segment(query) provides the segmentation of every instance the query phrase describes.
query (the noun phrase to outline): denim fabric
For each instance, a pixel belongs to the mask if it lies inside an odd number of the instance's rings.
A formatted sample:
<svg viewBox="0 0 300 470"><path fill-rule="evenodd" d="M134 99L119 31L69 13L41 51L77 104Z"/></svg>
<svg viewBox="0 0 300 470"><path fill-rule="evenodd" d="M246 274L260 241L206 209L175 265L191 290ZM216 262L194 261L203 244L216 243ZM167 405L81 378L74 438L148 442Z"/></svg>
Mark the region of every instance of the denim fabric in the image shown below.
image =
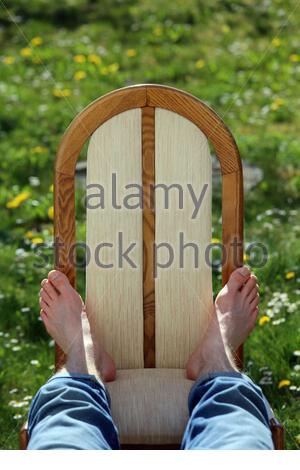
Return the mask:
<svg viewBox="0 0 300 470"><path fill-rule="evenodd" d="M110 409L110 398L104 386L94 376L79 374L58 373L49 380L38 392L34 398L30 408L29 417L29 442L28 449L42 450L51 449L72 449L85 450L100 449L104 450L119 449L119 443L118 432L112 420Z"/></svg>
<svg viewBox="0 0 300 470"><path fill-rule="evenodd" d="M273 449L272 437L269 427L269 418L273 414L260 388L253 383L246 375L239 373L221 372L206 375L197 380L190 391L188 403L190 416L183 438L181 448L190 450L211 449ZM29 414L29 449L120 449L118 434L110 413L110 398L104 386L93 376L76 374L59 373L52 377L39 391L32 402Z"/></svg>
<svg viewBox="0 0 300 470"><path fill-rule="evenodd" d="M188 402L190 417L183 438L181 448L192 450L216 449L247 450L274 449L269 423L272 413L271 409L260 388L251 381L246 375L237 372L209 373L195 382L190 392Z"/></svg>

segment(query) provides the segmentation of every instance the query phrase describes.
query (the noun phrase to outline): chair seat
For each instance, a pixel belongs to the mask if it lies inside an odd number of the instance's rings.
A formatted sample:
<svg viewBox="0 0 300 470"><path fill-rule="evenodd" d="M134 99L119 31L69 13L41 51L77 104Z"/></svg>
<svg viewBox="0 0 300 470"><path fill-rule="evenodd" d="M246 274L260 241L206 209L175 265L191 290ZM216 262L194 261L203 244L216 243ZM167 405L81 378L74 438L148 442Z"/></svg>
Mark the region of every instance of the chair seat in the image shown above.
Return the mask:
<svg viewBox="0 0 300 470"><path fill-rule="evenodd" d="M111 398L111 409L113 418L119 430L121 445L179 445L188 419L188 407L187 403L189 391L194 382L186 378L184 369L152 369L134 369L118 370L116 381L106 384Z"/></svg>

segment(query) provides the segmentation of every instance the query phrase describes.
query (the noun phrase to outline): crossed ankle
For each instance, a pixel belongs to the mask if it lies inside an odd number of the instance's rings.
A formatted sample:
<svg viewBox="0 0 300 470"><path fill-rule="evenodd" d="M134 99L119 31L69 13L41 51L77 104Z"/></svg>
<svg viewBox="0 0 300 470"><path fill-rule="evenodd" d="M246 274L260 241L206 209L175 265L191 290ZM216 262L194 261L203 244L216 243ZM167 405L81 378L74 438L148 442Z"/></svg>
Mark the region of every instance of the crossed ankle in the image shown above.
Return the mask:
<svg viewBox="0 0 300 470"><path fill-rule="evenodd" d="M82 356L71 357L73 356L68 357L66 362L64 368L67 372L75 374L83 374L94 375L100 379L100 375L98 370L95 365L94 361L89 358L84 354L80 355Z"/></svg>

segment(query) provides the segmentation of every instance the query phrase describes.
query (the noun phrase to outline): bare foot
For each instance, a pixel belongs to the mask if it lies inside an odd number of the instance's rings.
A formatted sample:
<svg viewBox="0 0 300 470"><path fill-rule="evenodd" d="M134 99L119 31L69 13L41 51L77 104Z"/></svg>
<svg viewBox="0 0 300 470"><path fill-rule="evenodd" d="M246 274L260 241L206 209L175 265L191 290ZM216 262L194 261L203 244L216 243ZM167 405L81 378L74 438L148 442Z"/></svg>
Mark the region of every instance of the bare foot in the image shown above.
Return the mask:
<svg viewBox="0 0 300 470"><path fill-rule="evenodd" d="M96 369L104 381L110 381L115 379L116 372L115 365L112 359L92 337L89 324L88 317L86 313L84 304L80 296L70 284L68 278L62 273L58 271L51 271L48 276L48 279L44 279L41 284L40 297L41 317L49 334L67 355L69 368L76 369L71 372L85 373L89 373L89 364L92 369Z"/></svg>
<svg viewBox="0 0 300 470"><path fill-rule="evenodd" d="M223 340L229 346L232 351L236 351L240 345L244 342L254 328L259 310L259 287L257 283L257 278L251 273L247 267L243 267L235 270L231 275L228 282L219 293L215 301L215 306Z"/></svg>
<svg viewBox="0 0 300 470"><path fill-rule="evenodd" d="M218 295L215 302L215 308L211 313L211 317L207 331L203 339L190 357L187 363L186 368L187 377L193 380L197 379L201 375L209 372L230 371L236 371L237 369L233 358L234 353L245 340L254 328L258 313L259 298L257 280L255 276L251 274L247 267L237 269L232 273L228 282L223 288Z"/></svg>

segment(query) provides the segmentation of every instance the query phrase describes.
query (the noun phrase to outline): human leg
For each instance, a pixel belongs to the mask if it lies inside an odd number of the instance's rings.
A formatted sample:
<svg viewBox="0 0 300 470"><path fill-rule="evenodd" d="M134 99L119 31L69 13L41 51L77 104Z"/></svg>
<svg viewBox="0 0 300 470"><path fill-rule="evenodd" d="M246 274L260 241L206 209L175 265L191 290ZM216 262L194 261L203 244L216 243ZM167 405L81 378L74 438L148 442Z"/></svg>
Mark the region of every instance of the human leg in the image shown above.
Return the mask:
<svg viewBox="0 0 300 470"><path fill-rule="evenodd" d="M49 333L67 355L67 360L63 369L49 380L39 391L34 398L29 415L29 442L28 449L115 449L119 448L118 434L111 417L110 410L109 396L105 388L103 378L107 381L115 379L115 368L112 359L95 344L91 335L88 317L85 312L81 298L70 285L67 279L63 274L52 270L47 279L42 282L42 289L40 293L41 316Z"/></svg>
<svg viewBox="0 0 300 470"><path fill-rule="evenodd" d="M228 283L222 290L216 300L206 335L190 358L187 364L187 377L196 380L189 396L189 404L190 418L182 442L182 449L273 449L273 444L269 426L270 408L260 388L253 383L246 375L239 372L234 360L234 352L246 338L254 327L258 312L258 288L255 277L250 275L248 268L240 268L233 273Z"/></svg>

